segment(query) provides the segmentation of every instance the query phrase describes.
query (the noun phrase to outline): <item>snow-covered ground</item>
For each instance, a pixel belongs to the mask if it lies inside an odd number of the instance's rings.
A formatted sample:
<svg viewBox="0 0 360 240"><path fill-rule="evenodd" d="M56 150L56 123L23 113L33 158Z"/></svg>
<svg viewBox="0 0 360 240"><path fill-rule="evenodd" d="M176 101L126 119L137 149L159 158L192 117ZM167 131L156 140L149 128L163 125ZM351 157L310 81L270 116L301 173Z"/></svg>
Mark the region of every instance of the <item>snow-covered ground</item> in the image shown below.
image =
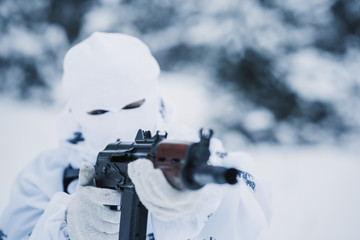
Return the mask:
<svg viewBox="0 0 360 240"><path fill-rule="evenodd" d="M260 146L249 149L260 169L272 185L273 203L273 217L270 229L271 240L321 240L331 240L340 239L353 240L360 239L360 205L360 190L359 186L360 180L360 150L344 148L337 146L287 147Z"/></svg>
<svg viewBox="0 0 360 240"><path fill-rule="evenodd" d="M341 239L352 240L360 239L360 189L359 185L360 181L360 150L333 145L300 147L296 146L244 146L240 148L251 153L255 161L273 187L273 218L270 229L270 240L337 240ZM6 207L12 184L19 171L33 158L41 151L50 147L55 147L57 143L56 132L57 117L61 110L64 100L54 106L48 106L16 102L6 99L0 98L0 152L1 156L0 179L1 187L0 212ZM163 89L168 92L166 97L171 99L181 119L190 125L197 128L204 124L204 116L206 117L211 106L211 101L206 99L207 93L198 85L189 85L189 79L182 84L178 82L179 77L172 78L168 76L169 82L163 82ZM186 93L186 101L182 96L182 92ZM188 109L189 104L194 107ZM184 113L190 111L190 115Z"/></svg>

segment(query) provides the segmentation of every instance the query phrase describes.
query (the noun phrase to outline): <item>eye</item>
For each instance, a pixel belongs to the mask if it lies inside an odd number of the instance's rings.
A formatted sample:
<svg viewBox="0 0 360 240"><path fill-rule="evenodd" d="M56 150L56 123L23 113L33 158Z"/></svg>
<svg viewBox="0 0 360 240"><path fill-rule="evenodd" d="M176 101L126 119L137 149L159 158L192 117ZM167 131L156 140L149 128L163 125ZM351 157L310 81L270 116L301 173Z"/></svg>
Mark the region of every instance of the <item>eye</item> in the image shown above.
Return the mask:
<svg viewBox="0 0 360 240"><path fill-rule="evenodd" d="M145 101L145 99L143 99L138 101L137 101L129 104L122 108L123 109L132 109L140 107Z"/></svg>
<svg viewBox="0 0 360 240"><path fill-rule="evenodd" d="M88 114L93 115L100 115L108 112L108 110L104 110L98 109L96 110L95 110L87 112Z"/></svg>

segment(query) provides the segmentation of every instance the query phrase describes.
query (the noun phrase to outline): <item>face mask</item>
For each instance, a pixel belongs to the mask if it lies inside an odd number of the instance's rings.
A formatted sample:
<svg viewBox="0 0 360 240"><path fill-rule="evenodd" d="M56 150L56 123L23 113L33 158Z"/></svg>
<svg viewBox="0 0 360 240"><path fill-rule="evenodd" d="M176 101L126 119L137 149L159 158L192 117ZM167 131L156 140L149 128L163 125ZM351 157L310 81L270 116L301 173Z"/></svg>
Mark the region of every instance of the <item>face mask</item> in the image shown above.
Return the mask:
<svg viewBox="0 0 360 240"><path fill-rule="evenodd" d="M89 148L98 152L104 149L107 144L115 142L119 139L123 141L134 141L138 129L155 131L159 109L159 100L154 93L139 95L138 100L130 100L130 102L120 101L122 96L119 96L117 107L115 107L113 103L108 105L102 105L102 107L80 106L74 103L72 106L74 117L81 127L81 131L85 140L87 143ZM136 104L140 106L134 107L130 104ZM141 106L138 102L142 102Z"/></svg>
<svg viewBox="0 0 360 240"><path fill-rule="evenodd" d="M78 143L77 149L81 149L83 155L91 158L90 162L95 161L97 153L105 148L107 144L115 142L117 139L134 141L138 129L155 131L157 123L160 101L157 79L160 72L159 66L147 47L139 40L128 35L103 33L95 33L87 39L70 49L66 55L64 62L64 68L63 83L70 97L69 106L72 118L76 123L78 129L85 141Z"/></svg>

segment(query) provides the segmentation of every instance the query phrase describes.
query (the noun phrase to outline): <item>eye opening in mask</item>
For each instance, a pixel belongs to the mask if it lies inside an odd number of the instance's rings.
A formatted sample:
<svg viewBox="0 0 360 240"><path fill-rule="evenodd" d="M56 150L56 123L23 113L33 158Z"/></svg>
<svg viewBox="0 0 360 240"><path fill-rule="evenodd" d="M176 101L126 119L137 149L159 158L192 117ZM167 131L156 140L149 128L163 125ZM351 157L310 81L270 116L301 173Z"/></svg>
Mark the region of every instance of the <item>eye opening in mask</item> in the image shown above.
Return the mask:
<svg viewBox="0 0 360 240"><path fill-rule="evenodd" d="M88 114L93 115L99 115L104 114L108 112L108 110L99 109L95 109L97 110L94 110L87 112Z"/></svg>
<svg viewBox="0 0 360 240"><path fill-rule="evenodd" d="M137 108L144 104L145 100L146 99L141 99L143 100L139 100L135 102L129 104L122 108L123 109L132 109Z"/></svg>

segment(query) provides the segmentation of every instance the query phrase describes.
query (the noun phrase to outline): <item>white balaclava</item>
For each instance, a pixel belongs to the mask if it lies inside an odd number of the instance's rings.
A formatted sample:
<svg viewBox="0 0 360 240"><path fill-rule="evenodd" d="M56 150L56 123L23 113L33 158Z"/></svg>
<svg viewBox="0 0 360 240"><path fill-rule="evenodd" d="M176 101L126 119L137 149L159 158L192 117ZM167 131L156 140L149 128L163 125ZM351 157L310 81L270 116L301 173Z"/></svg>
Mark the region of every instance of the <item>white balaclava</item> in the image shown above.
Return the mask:
<svg viewBox="0 0 360 240"><path fill-rule="evenodd" d="M157 80L160 72L159 65L146 45L137 38L127 35L115 33L104 33L96 32L80 43L71 48L65 56L64 65L63 84L69 96L70 100L61 124L72 127L60 127L60 137L68 141L77 134L77 141L72 144L89 162L94 163L98 152L104 149L106 145L119 139L124 140L134 140L136 134L139 129L155 131L160 103Z"/></svg>

